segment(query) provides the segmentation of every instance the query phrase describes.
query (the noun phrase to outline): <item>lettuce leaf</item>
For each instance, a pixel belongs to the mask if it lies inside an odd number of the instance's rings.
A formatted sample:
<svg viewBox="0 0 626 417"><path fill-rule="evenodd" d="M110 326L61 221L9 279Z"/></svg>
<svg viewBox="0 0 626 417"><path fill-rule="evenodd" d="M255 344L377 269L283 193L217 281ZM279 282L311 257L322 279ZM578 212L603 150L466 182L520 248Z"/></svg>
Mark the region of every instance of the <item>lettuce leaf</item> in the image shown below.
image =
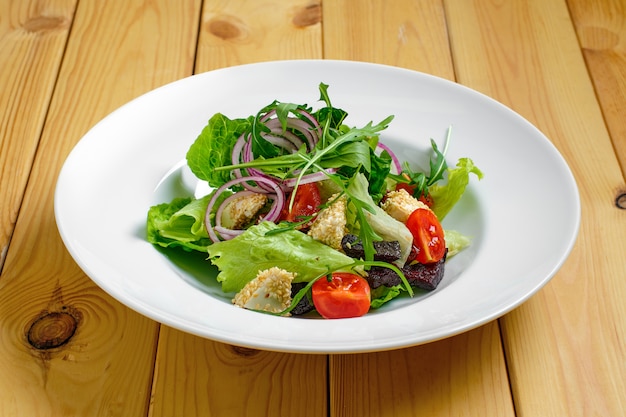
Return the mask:
<svg viewBox="0 0 626 417"><path fill-rule="evenodd" d="M459 232L454 230L444 230L446 246L448 250L447 255L447 259L448 259L457 254L466 248L471 244L471 239Z"/></svg>
<svg viewBox="0 0 626 417"><path fill-rule="evenodd" d="M148 210L147 225L147 239L150 243L164 247L181 247L186 250L206 251L211 242L204 226L204 218L210 196L197 200L190 198L176 198L169 203L165 203L153 206Z"/></svg>
<svg viewBox="0 0 626 417"><path fill-rule="evenodd" d="M230 180L230 170L222 171L216 170L215 168L232 164L232 150L237 140L242 134L250 129L251 124L248 119L231 119L219 113L213 115L195 141L189 149L186 156L188 165L191 170L199 179L207 181L211 187L217 188Z"/></svg>
<svg viewBox="0 0 626 417"><path fill-rule="evenodd" d="M386 303L399 296L402 292L406 290L403 285L398 285L390 287L384 286L386 285L382 285L377 288L371 290L371 308L379 308Z"/></svg>
<svg viewBox="0 0 626 417"><path fill-rule="evenodd" d="M448 173L447 182L442 185L437 183L429 187L428 191L434 201L432 209L441 222L462 196L469 182L470 174L475 174L479 180L483 178L483 173L476 167L471 159L467 158L460 158L455 168L448 168L447 175Z"/></svg>
<svg viewBox="0 0 626 417"><path fill-rule="evenodd" d="M280 227L270 222L263 222L251 227L240 235L231 240L215 243L207 248L209 254L209 258L220 270L216 280L222 283L222 290L227 293L239 291L261 271L275 266L291 272L297 272L294 282L308 282L319 276L332 271L341 270L349 271L354 260L344 254L329 247L298 231L290 230L266 236L266 232Z"/></svg>

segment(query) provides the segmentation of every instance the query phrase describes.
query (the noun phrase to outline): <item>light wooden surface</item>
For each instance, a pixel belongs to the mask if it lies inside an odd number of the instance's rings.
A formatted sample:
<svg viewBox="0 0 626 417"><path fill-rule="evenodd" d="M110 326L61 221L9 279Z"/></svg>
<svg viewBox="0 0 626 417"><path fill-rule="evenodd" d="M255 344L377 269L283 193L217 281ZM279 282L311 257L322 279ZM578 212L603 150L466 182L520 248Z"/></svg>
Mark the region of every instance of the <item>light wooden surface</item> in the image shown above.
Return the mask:
<svg viewBox="0 0 626 417"><path fill-rule="evenodd" d="M622 0L325 0L204 0L59 0L0 1L0 416L449 416L626 416L626 211L626 182L626 2ZM424 345L387 352L350 355L297 355L238 348L189 335L142 317L105 294L81 272L62 244L53 218L53 195L56 178L67 154L87 130L115 108L151 89L195 73L244 63L291 58L348 59L389 64L434 74L481 91L521 113L551 139L570 165L580 188L583 212L580 236L569 259L551 282L522 306L498 320L462 335ZM44 345L33 330L49 325L68 338L56 347Z"/></svg>

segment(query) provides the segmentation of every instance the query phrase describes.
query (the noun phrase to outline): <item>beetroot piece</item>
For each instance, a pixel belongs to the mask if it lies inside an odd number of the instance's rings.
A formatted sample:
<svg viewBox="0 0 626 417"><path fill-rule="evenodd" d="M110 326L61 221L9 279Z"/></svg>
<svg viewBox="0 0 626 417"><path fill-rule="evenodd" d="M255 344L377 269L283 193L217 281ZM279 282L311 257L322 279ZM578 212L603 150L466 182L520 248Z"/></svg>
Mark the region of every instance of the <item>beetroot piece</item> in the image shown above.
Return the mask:
<svg viewBox="0 0 626 417"><path fill-rule="evenodd" d="M421 263L407 264L401 269L411 286L417 287L426 290L435 290L444 276L445 262L446 255L442 259L435 263L429 264L419 264ZM400 277L392 269L381 267L372 267L368 272L367 279L371 288L376 288L382 285L389 286L396 286L402 283Z"/></svg>
<svg viewBox="0 0 626 417"><path fill-rule="evenodd" d="M400 258L401 254L401 249L398 241L376 241L374 244L375 255L373 260L387 262L392 262ZM365 255L362 243L356 235L348 234L343 237L341 244L344 251L347 255L353 258L361 259L365 258Z"/></svg>
<svg viewBox="0 0 626 417"><path fill-rule="evenodd" d="M315 309L314 305L310 300L307 293L290 312L293 315L301 315L309 312ZM307 285L306 281L301 283L292 283L291 294L292 298L302 289Z"/></svg>

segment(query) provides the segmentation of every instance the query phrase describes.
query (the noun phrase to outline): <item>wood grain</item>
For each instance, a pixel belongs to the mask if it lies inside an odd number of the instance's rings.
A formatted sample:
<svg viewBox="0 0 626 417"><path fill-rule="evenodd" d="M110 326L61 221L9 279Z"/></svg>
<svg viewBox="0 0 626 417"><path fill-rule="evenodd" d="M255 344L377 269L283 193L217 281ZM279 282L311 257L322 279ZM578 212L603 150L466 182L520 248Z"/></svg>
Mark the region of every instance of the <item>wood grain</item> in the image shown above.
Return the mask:
<svg viewBox="0 0 626 417"><path fill-rule="evenodd" d="M327 408L327 357L323 355L305 355L265 352L235 347L200 338L163 326L156 360L153 399L150 411L152 417L180 415L182 409L185 416L214 416L235 415L258 416L324 416ZM321 44L320 2L295 1L289 2L232 0L205 2L196 61L196 73L223 67L269 60L309 58L321 58Z"/></svg>
<svg viewBox="0 0 626 417"><path fill-rule="evenodd" d="M248 349L210 341L163 326L157 359L151 416L252 416L318 416L325 415L328 400L326 387L327 359L325 355L308 355L288 354Z"/></svg>
<svg viewBox="0 0 626 417"><path fill-rule="evenodd" d="M313 59L322 57L321 22L321 0L295 0L291 1L263 0L223 0L219 1L205 1L196 61L196 73L223 67L265 61L291 59Z"/></svg>
<svg viewBox="0 0 626 417"><path fill-rule="evenodd" d="M459 1L447 2L448 22L459 80L490 95L518 111L545 132L563 154L576 176L581 195L583 217L579 238L569 259L551 282L529 301L501 320L512 387L518 415L623 416L626 373L626 310L624 306L626 266L622 261L625 248L623 234L626 227L624 212L617 209L614 203L615 190L623 186L623 180L603 118L564 2L514 1L500 3Z"/></svg>
<svg viewBox="0 0 626 417"><path fill-rule="evenodd" d="M615 149L621 164L623 174L626 176L626 119L623 112L626 107L626 3L621 0L604 0L600 1L580 0L569 0L568 5L583 53L590 72ZM620 190L626 193L626 185Z"/></svg>
<svg viewBox="0 0 626 417"><path fill-rule="evenodd" d="M450 415L511 416L513 411L507 379L507 373L500 344L497 321L477 331L431 344L404 350L363 355L332 355L330 363L331 415L342 416L446 416ZM429 73L453 80L454 75L442 2L438 1L409 2L391 7L386 2L345 0L324 4L324 38L334 40L325 42L325 57L340 57L400 66Z"/></svg>
<svg viewBox="0 0 626 417"><path fill-rule="evenodd" d="M440 77L453 80L454 74L450 53L442 0L428 0L410 1L392 4L382 1L339 0L324 3L324 37L327 41L324 45L324 58L329 59L344 59L387 64L434 74Z"/></svg>
<svg viewBox="0 0 626 417"><path fill-rule="evenodd" d="M52 93L71 24L76 4L75 0L44 1L0 2L0 87L0 159L0 272L3 265L17 217Z"/></svg>
<svg viewBox="0 0 626 417"><path fill-rule="evenodd" d="M497 324L491 324L455 337L412 348L380 353L332 356L331 365L331 415L339 416L515 416L506 373L503 369L504 359L500 344L500 337Z"/></svg>
<svg viewBox="0 0 626 417"><path fill-rule="evenodd" d="M72 34L66 50L32 170L31 179L25 195L0 283L0 416L59 416L80 415L141 416L147 412L158 329L158 325L123 306L104 293L80 271L63 246L56 228L53 211L53 192L56 179L64 159L74 145L91 126L115 108L143 92L191 73L200 3L186 2L124 0L103 2L89 1L80 2L72 26ZM59 318L69 315L75 324L74 332L66 333ZM18 123L28 124L29 112L13 116ZM32 324L39 328L35 335L31 332ZM39 72L48 73L48 68L37 68ZM33 336L39 341L32 346ZM42 329L40 320L46 320Z"/></svg>

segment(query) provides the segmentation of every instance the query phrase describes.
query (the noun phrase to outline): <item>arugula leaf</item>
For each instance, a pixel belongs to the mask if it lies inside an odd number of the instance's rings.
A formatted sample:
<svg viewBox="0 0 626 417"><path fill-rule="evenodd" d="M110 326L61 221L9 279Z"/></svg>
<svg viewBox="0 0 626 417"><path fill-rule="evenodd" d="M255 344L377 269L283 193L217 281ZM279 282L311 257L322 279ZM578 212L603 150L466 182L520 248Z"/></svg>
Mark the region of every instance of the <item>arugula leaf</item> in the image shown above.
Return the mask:
<svg viewBox="0 0 626 417"><path fill-rule="evenodd" d="M433 151L434 157L429 159L430 172L427 176L424 172L414 172L406 161L403 164L402 174L390 175L388 176L396 181L409 184L414 189L413 196L417 198L428 195L430 186L442 179L445 172L448 167L445 157L449 144L451 133L451 126L447 132L443 151L440 151L435 141L431 138L431 146Z"/></svg>
<svg viewBox="0 0 626 417"><path fill-rule="evenodd" d="M381 131L385 129L394 116L390 116L374 126L371 122L361 128L353 128L335 138L325 147L316 146L311 153L302 149L295 153L282 155L270 158L259 157L250 162L234 165L230 164L214 168L215 170L229 172L234 169L241 168L261 168L266 174L281 178L285 178L297 171L299 178L308 173L319 171L323 168L340 168L346 164L353 164L346 158L339 157L343 151L351 151L351 158L359 157L358 161L369 161L369 147L362 144L349 146L350 144L362 142L366 139L377 135Z"/></svg>
<svg viewBox="0 0 626 417"><path fill-rule="evenodd" d="M329 86L321 82L319 86L320 94L320 100L326 102L326 107L320 108L314 115L320 124L328 129L332 129L336 130L340 128L344 120L347 116L347 112L341 109L335 108L332 105L327 91Z"/></svg>
<svg viewBox="0 0 626 417"><path fill-rule="evenodd" d="M250 121L247 119L236 119L232 120L217 112L209 121L195 141L189 149L186 155L187 163L192 172L200 179L208 182L211 187L218 187L227 182L230 178L230 173L216 170L215 168L232 163L231 158L233 147L240 135L250 128Z"/></svg>
<svg viewBox="0 0 626 417"><path fill-rule="evenodd" d="M373 247L373 241L377 240L398 241L400 245L402 257L393 263L403 266L412 249L413 237L411 233L404 224L396 220L388 214L374 202L368 191L368 183L363 173L357 173L351 180L346 190L349 201L348 208L352 205L356 208L350 211L351 216L356 216L359 229L358 234L363 243L367 261L373 259L374 248Z"/></svg>

